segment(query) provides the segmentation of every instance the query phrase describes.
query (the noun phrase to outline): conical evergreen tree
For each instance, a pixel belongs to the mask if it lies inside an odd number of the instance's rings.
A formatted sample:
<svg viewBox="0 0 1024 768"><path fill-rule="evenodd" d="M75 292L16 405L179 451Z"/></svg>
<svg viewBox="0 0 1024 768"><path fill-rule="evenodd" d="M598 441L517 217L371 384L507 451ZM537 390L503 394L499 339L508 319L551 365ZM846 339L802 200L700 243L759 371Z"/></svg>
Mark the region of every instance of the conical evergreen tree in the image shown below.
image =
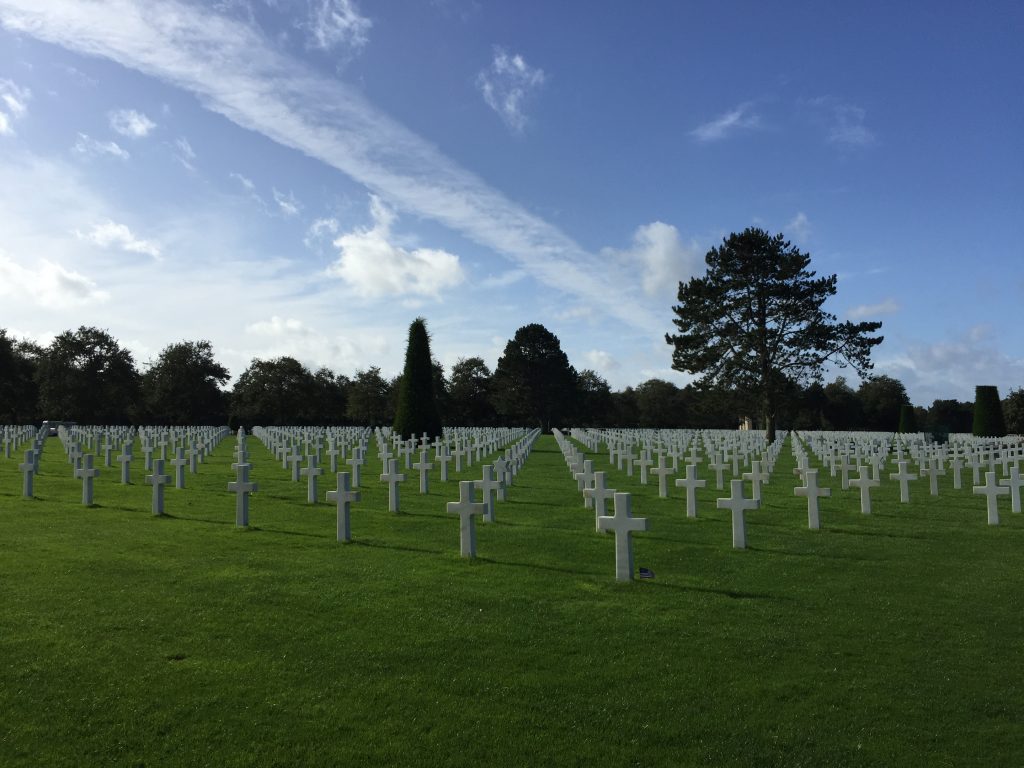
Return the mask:
<svg viewBox="0 0 1024 768"><path fill-rule="evenodd" d="M903 433L916 433L918 430L916 415L913 404L902 404L900 408L898 432Z"/></svg>
<svg viewBox="0 0 1024 768"><path fill-rule="evenodd" d="M435 398L433 378L433 371L428 332L423 318L418 318L410 325L404 371L400 382L397 408L393 428L396 433L407 438L425 433L431 437L442 436L442 426Z"/></svg>
<svg viewBox="0 0 1024 768"><path fill-rule="evenodd" d="M973 415L973 435L984 437L1001 437L1006 435L1006 425L997 387L989 385L978 385L976 389L976 396Z"/></svg>

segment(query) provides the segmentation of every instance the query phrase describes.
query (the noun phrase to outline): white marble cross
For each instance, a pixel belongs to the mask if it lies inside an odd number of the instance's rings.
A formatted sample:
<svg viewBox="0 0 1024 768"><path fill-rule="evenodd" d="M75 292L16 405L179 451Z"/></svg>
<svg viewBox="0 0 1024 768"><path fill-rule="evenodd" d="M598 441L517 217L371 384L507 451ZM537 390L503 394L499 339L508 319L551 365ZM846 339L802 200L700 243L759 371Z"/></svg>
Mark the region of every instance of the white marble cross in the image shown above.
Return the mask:
<svg viewBox="0 0 1024 768"><path fill-rule="evenodd" d="M745 498L743 492L744 479L733 479L730 482L731 494L730 498L718 498L716 502L717 509L730 509L732 513L733 547L737 549L746 549L745 510L757 510L761 504L756 500Z"/></svg>
<svg viewBox="0 0 1024 768"><path fill-rule="evenodd" d="M602 530L615 532L616 558L616 581L631 581L633 577L633 556L631 535L633 531L649 531L649 522L647 518L633 518L631 511L631 493L614 493L614 515L598 517L598 526Z"/></svg>
<svg viewBox="0 0 1024 768"><path fill-rule="evenodd" d="M482 479L474 481L474 487L481 490L482 494L484 507L483 518L485 522L495 522L494 509L494 494L501 483L494 476L492 464L482 466Z"/></svg>
<svg viewBox="0 0 1024 768"><path fill-rule="evenodd" d="M307 503L312 504L316 504L318 500L318 478L325 470L317 465L317 458L315 454L308 454L306 457L308 465L300 470L300 475L307 478Z"/></svg>
<svg viewBox="0 0 1024 768"><path fill-rule="evenodd" d="M152 461L153 467L152 474L144 476L144 483L152 485L152 499L151 506L153 515L160 516L164 514L164 486L169 483L171 479L169 475L163 474L164 466L164 461L161 459L156 459Z"/></svg>
<svg viewBox="0 0 1024 768"><path fill-rule="evenodd" d="M582 471L573 474L578 484L578 489L582 492L584 500L584 508L588 509L593 508L593 499L592 495L588 495L586 491L593 486L595 474L592 460L585 460L583 463Z"/></svg>
<svg viewBox="0 0 1024 768"><path fill-rule="evenodd" d="M188 462L185 456L183 447L178 447L175 454L175 458L167 462L172 466L175 480L175 488L180 489L185 489L185 467Z"/></svg>
<svg viewBox="0 0 1024 768"><path fill-rule="evenodd" d="M869 471L866 467L858 467L858 478L855 480L849 480L848 485L858 488L860 492L861 514L871 514L871 500L870 493L871 489L878 486L881 482L872 478Z"/></svg>
<svg viewBox="0 0 1024 768"><path fill-rule="evenodd" d="M657 475L658 479L659 498L668 498L668 489L667 485L668 477L675 473L675 468L670 466L665 466L665 458L663 454L659 453L657 466L650 470L652 474ZM675 485L679 485L678 479Z"/></svg>
<svg viewBox="0 0 1024 768"><path fill-rule="evenodd" d="M607 500L612 499L616 493L615 489L608 488L606 484L606 472L602 471L594 472L594 482L593 487L585 489L583 493L585 497L589 497L593 503L596 518L595 525L598 532L604 533L605 531L601 527L599 521L601 517L605 516L606 510L605 504Z"/></svg>
<svg viewBox="0 0 1024 768"><path fill-rule="evenodd" d="M23 474L23 497L30 498L33 496L33 480L35 472L34 451L30 449L25 452L24 462L19 464L18 468Z"/></svg>
<svg viewBox="0 0 1024 768"><path fill-rule="evenodd" d="M429 471L433 468L433 464L428 461L428 450L425 448L421 450L418 461L412 464L412 469L418 470L419 476L419 490L420 494L425 494L429 493Z"/></svg>
<svg viewBox="0 0 1024 768"><path fill-rule="evenodd" d="M476 530L474 516L484 514L484 503L474 501L475 487L475 481L464 480L459 482L460 498L458 502L447 502L447 513L459 515L460 519L460 553L462 557L475 558L476 552Z"/></svg>
<svg viewBox="0 0 1024 768"><path fill-rule="evenodd" d="M448 465L452 459L445 444L441 444L437 450L437 460L440 464L440 476L441 482L445 483L448 482Z"/></svg>
<svg viewBox="0 0 1024 768"><path fill-rule="evenodd" d="M939 496L937 481L940 474L944 474L944 470L941 468L940 459L931 456L927 461L926 468L919 472L920 477L928 476L929 480L930 496Z"/></svg>
<svg viewBox="0 0 1024 768"><path fill-rule="evenodd" d="M249 470L252 466L247 463L232 463L232 468L236 473L236 480L228 483L227 490L236 494L236 527L247 527L249 515L249 494L258 491L258 484L249 480Z"/></svg>
<svg viewBox="0 0 1024 768"><path fill-rule="evenodd" d="M648 481L648 468L652 466L653 462L648 451L644 451L639 459L634 460L633 465L640 467L640 481L642 485L647 485Z"/></svg>
<svg viewBox="0 0 1024 768"><path fill-rule="evenodd" d="M89 506L93 504L94 478L98 476L101 471L93 466L94 461L92 454L84 454L84 467L75 470L74 474L76 478L81 479L83 483L82 492L82 505Z"/></svg>
<svg viewBox="0 0 1024 768"><path fill-rule="evenodd" d="M896 473L890 473L889 479L899 481L900 487L900 499L901 503L909 503L910 498L909 489L909 480L915 479L915 475L908 471L908 461L898 461L897 464L899 471Z"/></svg>
<svg viewBox="0 0 1024 768"><path fill-rule="evenodd" d="M388 512L399 513L400 497L399 484L407 479L405 473L398 473L396 467L396 460L393 458L386 459L388 471L381 474L379 480L388 484L389 494L389 503Z"/></svg>
<svg viewBox="0 0 1024 768"><path fill-rule="evenodd" d="M1009 487L999 485L996 481L996 473L993 471L985 471L986 481L985 485L973 487L973 493L986 496L987 502L988 525L999 525L998 500L999 496L1009 495L1010 491Z"/></svg>
<svg viewBox="0 0 1024 768"><path fill-rule="evenodd" d="M1000 480L999 484L1010 488L1011 508L1012 513L1021 513L1021 499L1020 490L1024 483L1024 479L1020 474L1018 466L1015 464L1009 467L1009 476Z"/></svg>
<svg viewBox="0 0 1024 768"><path fill-rule="evenodd" d="M716 478L716 489L720 490L724 488L724 481L723 477L724 471L729 465L716 454L713 461L707 465L715 472Z"/></svg>
<svg viewBox="0 0 1024 768"><path fill-rule="evenodd" d="M685 477L674 480L675 487L685 487L686 497L686 513L688 518L696 518L696 489L706 487L707 481L702 479L698 480L696 474L697 467L692 463L686 465Z"/></svg>
<svg viewBox="0 0 1024 768"><path fill-rule="evenodd" d="M751 481L752 485L752 499L760 504L761 498L761 484L767 481L768 477L767 473L761 471L761 462L758 460L753 460L751 468L751 472L742 474L741 479Z"/></svg>
<svg viewBox="0 0 1024 768"><path fill-rule="evenodd" d="M326 502L335 501L337 506L337 541L351 542L350 519L350 506L352 502L357 502L361 500L361 492L352 490L350 473L346 472L336 472L337 490L326 492Z"/></svg>
<svg viewBox="0 0 1024 768"><path fill-rule="evenodd" d="M820 530L820 519L818 499L822 497L830 497L831 489L827 487L821 487L817 485L818 470L807 468L804 472L804 486L794 488L794 495L807 497L808 517L808 529L815 530Z"/></svg>

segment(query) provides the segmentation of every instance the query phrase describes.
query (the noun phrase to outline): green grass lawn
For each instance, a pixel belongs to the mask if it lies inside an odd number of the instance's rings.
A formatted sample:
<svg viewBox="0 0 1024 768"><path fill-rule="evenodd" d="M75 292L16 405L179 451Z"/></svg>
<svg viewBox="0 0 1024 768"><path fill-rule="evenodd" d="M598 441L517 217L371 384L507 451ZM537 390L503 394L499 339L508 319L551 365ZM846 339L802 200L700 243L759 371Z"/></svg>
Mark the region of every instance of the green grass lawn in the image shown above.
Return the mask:
<svg viewBox="0 0 1024 768"><path fill-rule="evenodd" d="M188 480L187 490L166 489L166 518L152 517L139 459L133 467L134 486L120 486L118 466L103 470L89 509L54 437L47 442L34 499L22 499L18 459L0 459L0 766L498 765L1019 766L1024 762L1024 522L1003 499L1001 527L986 526L985 500L943 478L940 500L928 497L926 479L913 484L911 505L898 504L898 486L887 479L874 494L874 515L860 515L857 492L822 474L836 497L821 500L823 531L807 531L805 499L796 498L787 447L764 494L763 509L748 514L748 550L733 551L728 511L714 509L714 480L699 494L698 519L687 519L679 490L668 501L608 465L606 453L591 455L616 489L634 492L633 514L650 518L650 532L634 536L636 564L655 571L654 581L614 582L614 537L598 534L552 437L544 436L489 525L478 521L478 559L459 558L458 518L445 512L445 502L458 498L457 480L479 476L479 464L420 497L415 471L402 486L402 514L390 514L376 456L363 470L363 500L352 507L352 544L336 542L334 506L305 504L306 492L253 437L249 441L259 493L252 497L249 530L234 527L230 438Z"/></svg>

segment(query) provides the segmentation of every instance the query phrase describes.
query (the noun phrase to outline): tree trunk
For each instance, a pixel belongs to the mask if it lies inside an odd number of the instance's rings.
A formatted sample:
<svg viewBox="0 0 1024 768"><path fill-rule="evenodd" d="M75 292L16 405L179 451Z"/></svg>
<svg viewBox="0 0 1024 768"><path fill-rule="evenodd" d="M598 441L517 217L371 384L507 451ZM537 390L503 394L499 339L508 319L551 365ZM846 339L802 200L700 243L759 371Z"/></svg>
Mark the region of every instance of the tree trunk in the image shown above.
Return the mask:
<svg viewBox="0 0 1024 768"><path fill-rule="evenodd" d="M763 405L763 413L764 427L766 431L768 444L773 443L776 437L775 416L775 406L774 399L770 393L766 395Z"/></svg>

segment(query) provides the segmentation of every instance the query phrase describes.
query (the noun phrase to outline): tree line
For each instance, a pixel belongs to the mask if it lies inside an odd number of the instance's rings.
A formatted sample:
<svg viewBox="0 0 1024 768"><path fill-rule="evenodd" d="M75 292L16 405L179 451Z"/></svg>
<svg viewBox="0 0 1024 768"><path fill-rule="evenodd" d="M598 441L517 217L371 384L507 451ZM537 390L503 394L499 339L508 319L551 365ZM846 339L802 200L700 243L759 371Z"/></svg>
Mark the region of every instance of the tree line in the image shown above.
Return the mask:
<svg viewBox="0 0 1024 768"><path fill-rule="evenodd" d="M59 334L47 347L14 338L0 328L0 423L39 423L44 419L96 424L350 425L392 425L398 405L401 377L387 378L376 365L348 376L323 367L313 370L291 356L254 360L228 389L229 371L216 360L210 341L182 341L170 344L140 369L132 354L105 330L85 326ZM461 358L447 373L437 360L432 361L434 394L442 424L453 426L537 425L546 428L576 424L601 427L680 428L735 428L743 415L757 413L759 393L725 386L683 386L656 377L615 392L595 370L575 370L562 350L558 338L542 325L532 324L519 329L508 343L493 372L481 357ZM828 384L787 382L778 399L777 422L784 428L896 431L902 406L910 402L902 382L887 376L874 376L853 389L842 377ZM924 431L971 432L973 403L937 399L929 408L915 408L918 428ZM1009 432L1024 432L1024 390L1017 389L1002 402Z"/></svg>

